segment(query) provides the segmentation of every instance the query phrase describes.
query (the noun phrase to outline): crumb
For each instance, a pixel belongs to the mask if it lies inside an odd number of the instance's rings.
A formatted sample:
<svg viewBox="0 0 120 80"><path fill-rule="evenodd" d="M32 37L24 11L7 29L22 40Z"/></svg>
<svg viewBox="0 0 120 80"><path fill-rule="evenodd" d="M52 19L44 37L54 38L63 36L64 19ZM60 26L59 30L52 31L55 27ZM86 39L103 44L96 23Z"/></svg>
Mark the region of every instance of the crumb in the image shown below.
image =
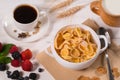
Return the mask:
<svg viewBox="0 0 120 80"><path fill-rule="evenodd" d="M117 72L118 70L118 68L113 68L112 70L113 72Z"/></svg>
<svg viewBox="0 0 120 80"><path fill-rule="evenodd" d="M85 76L81 75L83 76L81 76L76 80L91 80L89 77Z"/></svg>
<svg viewBox="0 0 120 80"><path fill-rule="evenodd" d="M19 33L18 36L18 38L26 38L27 36L27 34L22 32L23 33Z"/></svg>
<svg viewBox="0 0 120 80"><path fill-rule="evenodd" d="M39 25L42 23L39 21L34 29L39 28L41 27Z"/></svg>
<svg viewBox="0 0 120 80"><path fill-rule="evenodd" d="M28 31L27 33L26 31L26 34L29 38L31 36Z"/></svg>
<svg viewBox="0 0 120 80"><path fill-rule="evenodd" d="M90 79L92 80L100 80L100 78L95 76Z"/></svg>
<svg viewBox="0 0 120 80"><path fill-rule="evenodd" d="M17 30L12 30L15 32L17 32Z"/></svg>
<svg viewBox="0 0 120 80"><path fill-rule="evenodd" d="M37 34L39 31L40 27L38 26L42 23L38 23L36 27L34 29L36 30L32 33L34 34Z"/></svg>
<svg viewBox="0 0 120 80"><path fill-rule="evenodd" d="M38 24L36 27L33 28L36 29L40 28Z"/></svg>
<svg viewBox="0 0 120 80"><path fill-rule="evenodd" d="M118 72L113 72L113 76L117 78L120 76L120 73Z"/></svg>
<svg viewBox="0 0 120 80"><path fill-rule="evenodd" d="M30 36L31 35L27 32L23 32L18 34L18 38L25 38Z"/></svg>
<svg viewBox="0 0 120 80"><path fill-rule="evenodd" d="M35 29L35 32L34 30L33 34L37 34L39 31L39 29Z"/></svg>
<svg viewBox="0 0 120 80"><path fill-rule="evenodd" d="M120 72L118 72L118 68L113 68L112 71L114 77L118 78L120 76Z"/></svg>
<svg viewBox="0 0 120 80"><path fill-rule="evenodd" d="M39 26L41 23L41 21L39 21L38 24Z"/></svg>
<svg viewBox="0 0 120 80"><path fill-rule="evenodd" d="M101 66L99 67L98 67L96 71L98 72L96 73L102 74L106 74L107 72L106 68Z"/></svg>

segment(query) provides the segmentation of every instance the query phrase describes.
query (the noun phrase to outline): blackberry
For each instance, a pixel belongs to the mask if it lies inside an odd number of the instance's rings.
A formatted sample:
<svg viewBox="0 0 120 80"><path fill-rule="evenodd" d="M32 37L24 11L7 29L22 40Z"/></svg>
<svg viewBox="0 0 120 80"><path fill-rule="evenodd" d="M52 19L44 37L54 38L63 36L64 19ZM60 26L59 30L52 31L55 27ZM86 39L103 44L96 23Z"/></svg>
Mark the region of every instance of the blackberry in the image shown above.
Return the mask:
<svg viewBox="0 0 120 80"><path fill-rule="evenodd" d="M19 52L17 51L12 53L12 57L15 59L20 59L21 56Z"/></svg>
<svg viewBox="0 0 120 80"><path fill-rule="evenodd" d="M11 76L11 71L6 71L7 77L10 78Z"/></svg>
<svg viewBox="0 0 120 80"><path fill-rule="evenodd" d="M5 71L7 68L6 64L2 63L0 63L0 71Z"/></svg>
<svg viewBox="0 0 120 80"><path fill-rule="evenodd" d="M29 78L35 80L36 80L37 76L37 74L35 73L30 73Z"/></svg>
<svg viewBox="0 0 120 80"><path fill-rule="evenodd" d="M45 70L41 68L40 69L39 67L38 72L43 72Z"/></svg>
<svg viewBox="0 0 120 80"><path fill-rule="evenodd" d="M23 78L25 79L23 80L29 80L29 77L27 76Z"/></svg>
<svg viewBox="0 0 120 80"><path fill-rule="evenodd" d="M11 75L11 79L18 79L20 76L20 72L17 70L15 70Z"/></svg>
<svg viewBox="0 0 120 80"><path fill-rule="evenodd" d="M24 77L21 76L17 79L20 80L24 80Z"/></svg>
<svg viewBox="0 0 120 80"><path fill-rule="evenodd" d="M6 71L6 74L9 75L11 74L11 71Z"/></svg>

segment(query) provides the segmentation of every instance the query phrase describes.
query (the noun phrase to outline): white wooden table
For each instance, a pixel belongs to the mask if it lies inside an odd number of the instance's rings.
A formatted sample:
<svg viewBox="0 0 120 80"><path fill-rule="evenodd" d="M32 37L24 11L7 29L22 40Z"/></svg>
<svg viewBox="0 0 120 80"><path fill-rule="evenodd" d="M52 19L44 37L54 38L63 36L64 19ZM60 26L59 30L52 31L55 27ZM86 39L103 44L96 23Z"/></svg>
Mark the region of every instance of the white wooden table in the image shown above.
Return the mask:
<svg viewBox="0 0 120 80"><path fill-rule="evenodd" d="M60 29L58 27L54 27L54 26L59 25L68 24L72 24L79 23L79 24L83 22L89 18L95 20L99 26L101 26L111 29L113 32L113 37L114 35L113 40L118 44L120 44L120 28L112 28L107 25L102 21L100 17L91 12L90 8L89 7L89 3L93 0L79 0L74 3L70 6L67 8L77 5L88 4L87 6L80 11L74 15L70 17L61 19L57 19L53 16L52 15L49 17L51 21L52 26L49 26L53 29L49 32L51 33L46 37L36 42L26 43L14 40L14 39L8 36L4 30L2 23L4 17L8 15L16 5L23 3L28 3L33 4L39 7L40 6L46 5L45 6L46 8L49 7L49 4L44 5L44 0L0 0L0 42L5 43L13 43L22 48L23 49L29 48L30 49L35 53L39 53L39 52L44 50L45 48L49 46L48 42L49 40L52 36L56 30L56 29ZM44 75L44 78L40 79L41 80L51 80L53 79L51 75L46 71L43 75ZM7 80L6 76L2 73L4 72L0 72L0 76L1 74L0 80Z"/></svg>

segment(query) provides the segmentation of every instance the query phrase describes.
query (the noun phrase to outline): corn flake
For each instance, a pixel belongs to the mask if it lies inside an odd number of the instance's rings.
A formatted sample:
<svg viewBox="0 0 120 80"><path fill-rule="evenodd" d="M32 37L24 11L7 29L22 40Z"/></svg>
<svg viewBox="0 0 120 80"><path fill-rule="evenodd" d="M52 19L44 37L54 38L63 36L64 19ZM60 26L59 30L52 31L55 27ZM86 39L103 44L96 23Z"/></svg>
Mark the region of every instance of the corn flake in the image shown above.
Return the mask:
<svg viewBox="0 0 120 80"><path fill-rule="evenodd" d="M81 29L81 28L77 26L76 28L76 26L74 27L69 26L67 27L60 30L62 31L59 31L55 38L54 43L55 48L58 53L60 56L61 57L66 60L72 62L76 63L85 61L90 59L95 55L97 48L97 46L95 42L93 41L92 36L89 31Z"/></svg>

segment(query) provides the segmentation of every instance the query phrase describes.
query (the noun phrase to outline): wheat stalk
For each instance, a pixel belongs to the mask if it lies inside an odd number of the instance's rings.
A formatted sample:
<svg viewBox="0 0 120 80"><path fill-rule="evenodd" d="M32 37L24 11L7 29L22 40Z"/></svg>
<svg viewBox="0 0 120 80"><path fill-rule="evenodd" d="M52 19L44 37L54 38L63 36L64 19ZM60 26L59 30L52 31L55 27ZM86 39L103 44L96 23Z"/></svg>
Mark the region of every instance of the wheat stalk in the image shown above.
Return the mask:
<svg viewBox="0 0 120 80"><path fill-rule="evenodd" d="M66 17L74 14L80 10L80 9L84 7L85 6L76 6L74 7L73 7L67 10L60 13L59 13L57 17L60 18Z"/></svg>
<svg viewBox="0 0 120 80"><path fill-rule="evenodd" d="M50 11L51 12L52 12L61 8L69 5L74 1L72 0L68 0L64 1L60 3L59 3L51 8Z"/></svg>

